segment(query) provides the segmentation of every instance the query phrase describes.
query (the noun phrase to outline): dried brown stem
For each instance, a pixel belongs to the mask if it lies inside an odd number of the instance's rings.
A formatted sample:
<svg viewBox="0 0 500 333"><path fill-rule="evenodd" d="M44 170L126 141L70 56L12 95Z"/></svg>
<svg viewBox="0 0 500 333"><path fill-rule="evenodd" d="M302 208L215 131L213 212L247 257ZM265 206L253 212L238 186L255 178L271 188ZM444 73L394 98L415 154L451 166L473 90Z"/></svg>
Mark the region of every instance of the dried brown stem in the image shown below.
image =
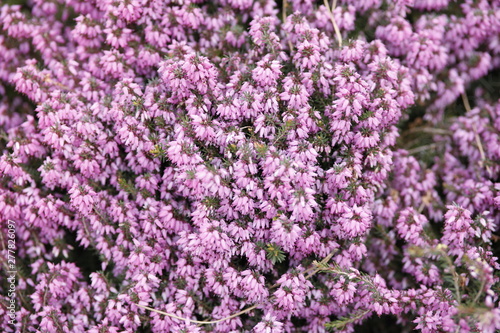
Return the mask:
<svg viewBox="0 0 500 333"><path fill-rule="evenodd" d="M187 318L181 317L174 314L169 313L135 303L133 304L141 308L151 311L173 318L191 323L203 325L214 324L231 319L237 317L256 308L261 304L256 304L236 313L224 318L216 320L202 321L194 320ZM310 278L314 275L320 270L318 267L318 263L316 263L302 273L305 274L311 272L310 274L306 276L306 280ZM319 263L325 265L333 256L335 252L332 252ZM276 288L280 284L275 284L270 288Z"/></svg>
<svg viewBox="0 0 500 333"><path fill-rule="evenodd" d="M333 12L335 8L336 4L336 1L334 0L333 5L331 8L328 0L324 0L324 3L329 15L335 31L337 37L339 48L341 48L343 43L342 36L340 32L339 28L335 20L335 18Z"/></svg>

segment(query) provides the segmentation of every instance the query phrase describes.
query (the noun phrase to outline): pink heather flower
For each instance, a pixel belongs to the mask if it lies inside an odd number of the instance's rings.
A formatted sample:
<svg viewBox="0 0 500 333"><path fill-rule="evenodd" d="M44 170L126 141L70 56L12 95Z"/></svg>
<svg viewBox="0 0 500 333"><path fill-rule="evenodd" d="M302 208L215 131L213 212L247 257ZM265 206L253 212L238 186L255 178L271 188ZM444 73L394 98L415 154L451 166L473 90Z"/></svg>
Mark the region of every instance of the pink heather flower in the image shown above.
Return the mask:
<svg viewBox="0 0 500 333"><path fill-rule="evenodd" d="M92 19L90 15L80 15L74 20L77 22L75 27L71 32L73 37L76 42L82 46L92 48L96 48L100 46L103 40L102 32L101 27L98 23Z"/></svg>
<svg viewBox="0 0 500 333"><path fill-rule="evenodd" d="M449 0L439 0L435 1L425 0L418 0L414 2L413 6L418 9L423 10L437 10L442 9L447 7L449 3Z"/></svg>
<svg viewBox="0 0 500 333"><path fill-rule="evenodd" d="M13 76L12 81L15 85L17 90L25 94L30 98L37 102L42 102L47 99L47 95L42 88L42 83L45 81L44 74L36 70L34 66L37 62L35 60L31 60L27 62L27 66L20 68L18 68L17 73Z"/></svg>
<svg viewBox="0 0 500 333"><path fill-rule="evenodd" d="M427 241L424 237L424 232L423 228L428 222L425 216L416 212L413 208L406 208L401 211L399 217L397 221L396 228L399 236L410 244L421 246L425 245Z"/></svg>
<svg viewBox="0 0 500 333"><path fill-rule="evenodd" d="M309 95L307 91L303 85L299 84L294 84L293 79L285 78L284 83L285 81L285 91L282 93L280 95L281 100L288 101L288 106L293 109L301 109L307 105Z"/></svg>
<svg viewBox="0 0 500 333"><path fill-rule="evenodd" d="M454 205L447 206L448 211L445 215L445 225L443 233L442 242L451 248L450 252L459 255L463 253L462 251L467 247L467 243L469 243L475 235L472 225L473 223L470 211L466 210Z"/></svg>
<svg viewBox="0 0 500 333"><path fill-rule="evenodd" d="M371 224L371 215L366 207L360 207L355 205L347 211L339 218L338 223L335 227L335 230L340 233L340 237L348 239L358 237L364 235L369 228Z"/></svg>
<svg viewBox="0 0 500 333"><path fill-rule="evenodd" d="M271 240L275 243L282 247L286 251L291 251L294 247L295 243L301 235L302 231L298 225L294 221L289 219L284 216L276 218L272 223Z"/></svg>
<svg viewBox="0 0 500 333"><path fill-rule="evenodd" d="M407 55L406 61L410 64L417 68L427 68L438 71L442 70L446 64L448 55L445 47L440 45L431 38L427 37L424 33L416 34L410 38L408 46L409 51Z"/></svg>
<svg viewBox="0 0 500 333"><path fill-rule="evenodd" d="M257 63L257 67L252 71L252 75L253 79L263 87L270 86L275 86L277 81L281 75L281 65L279 61L273 60L271 56L267 55L261 60Z"/></svg>
<svg viewBox="0 0 500 333"><path fill-rule="evenodd" d="M484 76L488 73L492 66L491 57L489 53L481 52L482 53L473 54L467 63L463 63L459 65L459 68L466 72L468 77L470 77L469 81L470 80L476 80Z"/></svg>
<svg viewBox="0 0 500 333"><path fill-rule="evenodd" d="M82 278L79 268L72 263L67 263L63 261L62 263L55 265L49 263L48 265L49 273L40 274L40 280L36 287L36 292L32 297L34 300L35 306L39 309L45 305L54 302L64 302L68 296L75 292L74 287L78 288L79 281L78 280ZM48 296L51 299L47 299Z"/></svg>
<svg viewBox="0 0 500 333"><path fill-rule="evenodd" d="M109 5L108 9L115 15L122 18L126 21L130 22L138 20L141 16L144 3L144 0L132 0L128 1L120 2L117 4Z"/></svg>
<svg viewBox="0 0 500 333"><path fill-rule="evenodd" d="M479 329L483 332L488 333L492 333L499 329L500 329L500 308L496 308L489 311L487 311L480 315L478 322Z"/></svg>
<svg viewBox="0 0 500 333"><path fill-rule="evenodd" d="M282 276L277 282L279 286L278 290L273 293L275 300L275 307L281 310L284 315L287 315L296 313L303 307L306 295L309 289L313 286L301 273L289 273Z"/></svg>
<svg viewBox="0 0 500 333"><path fill-rule="evenodd" d="M484 242L487 243L491 242L491 240L492 232L497 229L494 223L494 221L490 218L485 217L490 213L486 211L487 212L484 212L474 220L475 232L475 234L476 238L480 239Z"/></svg>
<svg viewBox="0 0 500 333"><path fill-rule="evenodd" d="M210 268L205 271L205 275L207 283L206 290L211 290L210 291L222 296L229 294L229 286L224 280L224 275L222 271L217 271L211 268Z"/></svg>
<svg viewBox="0 0 500 333"><path fill-rule="evenodd" d="M27 20L25 15L21 10L21 6L17 5L11 6L5 5L1 7L0 16L0 20L3 24L3 29L1 30L6 30L9 36L15 38L26 38L30 37L33 27Z"/></svg>
<svg viewBox="0 0 500 333"><path fill-rule="evenodd" d="M133 40L131 36L132 30L127 28L121 28L117 26L112 26L103 30L106 35L106 42L110 45L115 48L123 48L127 46L129 42Z"/></svg>
<svg viewBox="0 0 500 333"><path fill-rule="evenodd" d="M115 78L119 78L124 76L125 71L125 67L124 67L122 55L115 51L104 51L104 54L100 60L100 64L102 67L102 69L106 75L109 75Z"/></svg>
<svg viewBox="0 0 500 333"><path fill-rule="evenodd" d="M94 201L96 194L88 185L74 185L69 191L71 198L71 205L80 212L84 215L88 215L93 209Z"/></svg>
<svg viewBox="0 0 500 333"><path fill-rule="evenodd" d="M431 310L420 316L415 320L413 322L417 324L416 329L420 329L422 333L429 333L437 331L442 321L442 320L439 313L432 312Z"/></svg>
<svg viewBox="0 0 500 333"><path fill-rule="evenodd" d="M250 24L250 35L256 45L261 47L265 46L269 47L272 51L279 51L279 39L274 30L277 23L277 18L269 17L265 17L252 20Z"/></svg>
<svg viewBox="0 0 500 333"><path fill-rule="evenodd" d="M339 306L343 306L348 304L352 302L354 297L355 292L357 289L356 283L350 281L345 279L344 277L340 277L338 281L334 284L330 286L329 294L333 297L335 301Z"/></svg>
<svg viewBox="0 0 500 333"><path fill-rule="evenodd" d="M244 270L246 271L241 272L242 277L241 284L244 290L244 294L246 294L249 301L253 303L259 302L267 298L269 294L267 289L265 287L265 280L263 276L255 272L248 270Z"/></svg>
<svg viewBox="0 0 500 333"><path fill-rule="evenodd" d="M192 234L181 233L181 237L178 242L181 246L185 247L185 250L193 255L206 260L212 260L213 267L222 267L227 265L226 260L231 257L234 249L232 249L233 241L220 229L222 228L218 222L209 223L208 221L204 221L199 234L191 233Z"/></svg>
<svg viewBox="0 0 500 333"><path fill-rule="evenodd" d="M202 12L200 8L189 6L183 6L181 7L174 7L172 10L176 18L182 26L188 27L194 29L199 28L204 22L204 17Z"/></svg>
<svg viewBox="0 0 500 333"><path fill-rule="evenodd" d="M340 59L345 62L355 62L359 60L363 57L363 53L366 46L366 43L365 43L361 41L358 40L354 41L350 41L348 45L340 50Z"/></svg>
<svg viewBox="0 0 500 333"><path fill-rule="evenodd" d="M230 6L236 9L243 10L247 9L252 6L252 1L248 0L229 0L229 4L232 5Z"/></svg>
<svg viewBox="0 0 500 333"><path fill-rule="evenodd" d="M293 58L294 62L296 63L299 68L307 70L311 69L317 66L320 62L320 49L318 45L311 43L307 40L305 40L297 46L297 52Z"/></svg>
<svg viewBox="0 0 500 333"><path fill-rule="evenodd" d="M384 26L378 26L376 30L376 34L377 38L384 40L389 42L391 52L396 55L404 55L404 47L409 43L409 39L412 35L412 29L411 25L408 21L401 17L393 17L388 25Z"/></svg>
<svg viewBox="0 0 500 333"><path fill-rule="evenodd" d="M181 165L188 165L197 164L202 161L201 157L194 151L197 148L194 148L193 144L188 141L190 140L177 140L169 142L169 147L167 151L168 156L170 160L174 163ZM129 139L134 137L130 134L129 134Z"/></svg>
<svg viewBox="0 0 500 333"><path fill-rule="evenodd" d="M440 275L440 271L438 267L427 259L425 258L411 258L407 250L403 259L403 270L407 273L413 275L418 282L427 285L434 285L440 283L442 283L442 279Z"/></svg>
<svg viewBox="0 0 500 333"><path fill-rule="evenodd" d="M420 1L338 0L330 12L324 4L300 0L281 1L283 8L268 0L181 1L139 0L54 1L32 0L26 6L0 5L0 216L16 222L16 262L30 266L30 274L20 274L16 288L20 300L16 326L9 325L6 306L0 306L0 324L6 331L83 332L136 332L147 326L154 332L234 332L252 329L256 332L324 331L327 322L346 317L345 331L352 331L374 314L392 314L402 330L465 332L498 330L498 266L494 231L499 222L500 106L490 85L500 64L500 17L493 1ZM191 320L222 319L254 304L261 308L208 327L147 311L134 304L146 305ZM452 268L443 269L437 254L453 259L460 289L447 282ZM315 271L313 262L328 257L337 272ZM285 261L270 259L272 245L284 253ZM472 111L459 115L463 107L462 94L469 97ZM82 265L77 255L96 254ZM342 46L332 23L332 15L343 39ZM424 235L429 222L437 232Z"/></svg>
<svg viewBox="0 0 500 333"><path fill-rule="evenodd" d="M256 325L253 329L252 332L257 333L282 333L283 331L283 323L277 321L276 317L271 315L272 314L267 313L261 322Z"/></svg>

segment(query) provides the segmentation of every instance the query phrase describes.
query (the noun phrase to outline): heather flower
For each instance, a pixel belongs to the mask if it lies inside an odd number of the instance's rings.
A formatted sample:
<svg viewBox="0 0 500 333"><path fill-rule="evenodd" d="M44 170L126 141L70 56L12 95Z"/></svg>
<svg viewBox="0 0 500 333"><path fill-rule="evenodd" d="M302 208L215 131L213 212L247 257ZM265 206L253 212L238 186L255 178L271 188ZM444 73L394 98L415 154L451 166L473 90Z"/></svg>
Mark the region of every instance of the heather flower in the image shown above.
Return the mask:
<svg viewBox="0 0 500 333"><path fill-rule="evenodd" d="M309 95L305 86L295 81L298 81L291 77L286 77L284 80L284 92L280 94L281 100L288 101L288 106L292 109L301 109L307 106L307 102Z"/></svg>
<svg viewBox="0 0 500 333"><path fill-rule="evenodd" d="M330 286L329 294L335 299L336 303L340 306L351 303L353 301L356 288L356 283L347 280L343 277L340 277L338 281L334 284Z"/></svg>
<svg viewBox="0 0 500 333"><path fill-rule="evenodd" d="M340 238L350 239L361 236L369 229L371 222L371 214L369 214L366 208L362 207L354 206L342 214L338 221L338 225L334 227L334 230L338 232Z"/></svg>
<svg viewBox="0 0 500 333"><path fill-rule="evenodd" d="M312 286L310 282L305 279L301 273L295 274L293 273L284 275L276 283L280 285L277 291L272 294L276 297L274 305L284 317L290 313L296 313L303 305L307 292Z"/></svg>
<svg viewBox="0 0 500 333"><path fill-rule="evenodd" d="M279 61L273 59L268 55L261 60L257 63L257 67L252 71L252 76L254 80L264 87L269 86L275 86L279 77L281 76L281 66Z"/></svg>
<svg viewBox="0 0 500 333"><path fill-rule="evenodd" d="M297 46L297 52L294 57L294 61L295 61L299 68L307 69L312 69L318 65L320 61L320 50L319 46L311 43L307 40L305 40Z"/></svg>
<svg viewBox="0 0 500 333"><path fill-rule="evenodd" d="M462 254L461 250L465 249L470 238L474 237L474 230L472 227L473 222L471 218L471 213L467 210L465 210L458 206L447 206L448 210L445 216L445 225L442 240L445 244L451 247L452 251L451 253L458 254Z"/></svg>
<svg viewBox="0 0 500 333"><path fill-rule="evenodd" d="M89 186L85 185L75 185L68 192L71 196L71 202L72 206L76 208L80 212L85 215L89 214L93 210L94 200L96 194Z"/></svg>
<svg viewBox="0 0 500 333"><path fill-rule="evenodd" d="M409 39L412 35L412 28L410 23L402 17L395 17L391 19L390 24L383 26L378 26L376 32L377 38L387 41L389 43L391 52L397 55L402 55L404 51L404 46L408 45Z"/></svg>
<svg viewBox="0 0 500 333"><path fill-rule="evenodd" d="M420 246L425 245L427 242L424 231L424 227L428 222L424 215L418 214L413 208L407 208L401 211L397 221L396 228L399 236L409 243L413 245Z"/></svg>
<svg viewBox="0 0 500 333"><path fill-rule="evenodd" d="M148 326L154 332L253 331L257 332L324 331L327 327L349 332L376 314L393 316L401 329L425 332L490 331L498 330L496 235L500 204L498 192L500 109L494 90L495 70L500 64L498 9L489 1L334 1L323 4L304 0L274 1L229 0L225 1L92 1L68 0L64 3L35 0L25 6L3 4L0 10L0 215L16 222L19 309L16 326L8 325L5 304L0 305L0 325L14 331L134 332ZM175 317L146 310L140 306L154 307ZM209 327L195 322L221 319Z"/></svg>
<svg viewBox="0 0 500 333"><path fill-rule="evenodd" d="M252 332L259 333L279 333L283 332L283 324L280 322L276 320L276 317L269 314L266 314L266 315L261 322L254 327Z"/></svg>
<svg viewBox="0 0 500 333"><path fill-rule="evenodd" d="M478 319L478 326L481 331L486 333L493 332L498 329L500 328L500 322L499 320L500 310L499 308L495 308L480 315Z"/></svg>
<svg viewBox="0 0 500 333"><path fill-rule="evenodd" d="M424 0L420 1L418 1L414 3L415 8L423 10L439 10L437 9L445 8L448 4L448 0L440 0L435 2Z"/></svg>
<svg viewBox="0 0 500 333"><path fill-rule="evenodd" d="M276 18L270 17L265 17L261 18L255 19L250 23L250 35L256 45L260 47L265 46L273 52L273 53L280 50L279 42L279 38L274 31L276 22Z"/></svg>
<svg viewBox="0 0 500 333"><path fill-rule="evenodd" d="M105 51L102 57L99 62L99 64L106 75L109 75L117 79L125 76L125 68L122 55L116 51Z"/></svg>
<svg viewBox="0 0 500 333"><path fill-rule="evenodd" d="M302 231L298 225L294 223L294 221L284 216L281 216L274 219L271 230L272 232L271 240L280 246L286 251L291 251L294 247L296 241L298 240L302 233Z"/></svg>

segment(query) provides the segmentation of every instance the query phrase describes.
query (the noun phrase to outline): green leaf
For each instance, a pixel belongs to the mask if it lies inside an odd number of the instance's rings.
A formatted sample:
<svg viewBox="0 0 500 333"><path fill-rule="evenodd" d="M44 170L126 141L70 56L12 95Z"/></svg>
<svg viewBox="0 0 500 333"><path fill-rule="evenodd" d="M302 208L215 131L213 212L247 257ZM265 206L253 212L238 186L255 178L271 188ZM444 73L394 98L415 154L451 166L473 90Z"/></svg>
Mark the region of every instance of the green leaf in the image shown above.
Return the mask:
<svg viewBox="0 0 500 333"><path fill-rule="evenodd" d="M285 255L280 246L279 246L274 243L268 243L266 246L267 257L273 264L280 263L285 260Z"/></svg>

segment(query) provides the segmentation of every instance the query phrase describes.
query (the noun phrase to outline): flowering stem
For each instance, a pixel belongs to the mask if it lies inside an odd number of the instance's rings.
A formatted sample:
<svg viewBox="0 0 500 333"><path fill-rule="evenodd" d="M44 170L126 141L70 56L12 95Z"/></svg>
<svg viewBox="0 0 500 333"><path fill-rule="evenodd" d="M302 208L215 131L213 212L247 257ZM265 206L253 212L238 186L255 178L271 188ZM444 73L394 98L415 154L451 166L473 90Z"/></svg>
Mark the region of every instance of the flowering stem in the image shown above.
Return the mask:
<svg viewBox="0 0 500 333"><path fill-rule="evenodd" d="M479 298L482 294L483 290L485 286L486 279L482 276L482 278L481 285L474 298L473 303L474 304L476 304L479 299Z"/></svg>
<svg viewBox="0 0 500 333"><path fill-rule="evenodd" d="M408 153L411 155L425 151L436 148L437 146L436 142L431 144L422 146L412 149L408 150Z"/></svg>
<svg viewBox="0 0 500 333"><path fill-rule="evenodd" d="M465 93L462 93L461 95L466 111L469 112L471 111L471 107L467 96Z"/></svg>
<svg viewBox="0 0 500 333"><path fill-rule="evenodd" d="M449 268L451 276L452 274L455 291L455 296L459 305L461 304L461 297L459 283L458 278L459 280L459 276L455 269L455 267L451 259L447 254L446 252L441 249L438 250L448 265L450 267Z"/></svg>
<svg viewBox="0 0 500 333"><path fill-rule="evenodd" d="M357 312L353 315L353 316L340 318L340 319L334 322L328 323L325 325L329 328L334 329L344 329L347 325L356 321L362 318L371 312L369 311L371 310L362 310Z"/></svg>
<svg viewBox="0 0 500 333"><path fill-rule="evenodd" d="M475 124L472 124L472 128L474 133L474 135L481 157L482 162L485 166L490 177L492 176L492 173L490 167L485 163L486 159L485 153L479 136L477 132L477 130ZM464 93L461 94L466 111L469 112L471 111L471 108L467 95Z"/></svg>
<svg viewBox="0 0 500 333"><path fill-rule="evenodd" d="M329 260L333 257L334 252L331 252L328 256L323 259L320 263L312 266L305 271L304 270L304 274L314 269L314 271L308 275L307 274L306 279L308 279L314 275L322 269L318 266L322 265L323 266L327 264Z"/></svg>
<svg viewBox="0 0 500 333"><path fill-rule="evenodd" d="M135 303L133 304L141 308L161 314L173 318L192 323L203 325L214 324L234 318L246 313L258 307L261 304L256 304L236 313L224 318L215 320L203 321L194 320L187 318L182 317L169 313ZM313 270L313 272L306 276L306 279L308 279L321 270L320 266L325 266L333 256L334 252L332 252L327 256L319 263L315 262L312 266L302 273L305 274ZM279 284L274 284L271 288L279 287Z"/></svg>
<svg viewBox="0 0 500 333"><path fill-rule="evenodd" d="M162 314L166 316L184 321L190 322L191 323L208 325L206 324L214 324L227 320L234 318L250 311L256 308L259 304L254 305L243 310L239 312L224 318L216 320L206 321L200 321L182 317L169 313L152 308L135 303L132 303L137 306L147 310Z"/></svg>
<svg viewBox="0 0 500 333"><path fill-rule="evenodd" d="M425 133L440 135L449 135L453 134L452 131L440 128L424 127L415 127L404 132L403 136L407 134L414 133L422 132Z"/></svg>
<svg viewBox="0 0 500 333"><path fill-rule="evenodd" d="M43 79L46 83L52 84L59 87L65 91L69 91L70 89L70 88L66 86L59 82L55 81L51 78L49 74L46 74Z"/></svg>

